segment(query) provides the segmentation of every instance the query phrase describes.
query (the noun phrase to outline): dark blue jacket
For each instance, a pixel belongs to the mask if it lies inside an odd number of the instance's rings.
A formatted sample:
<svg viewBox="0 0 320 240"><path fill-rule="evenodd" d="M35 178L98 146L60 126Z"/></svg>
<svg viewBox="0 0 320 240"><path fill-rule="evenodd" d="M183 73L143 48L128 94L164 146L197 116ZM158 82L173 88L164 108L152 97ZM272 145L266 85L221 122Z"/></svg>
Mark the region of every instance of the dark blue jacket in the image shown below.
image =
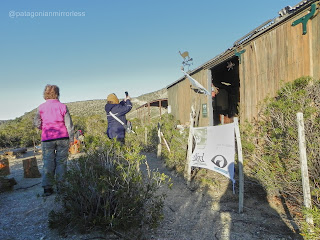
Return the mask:
<svg viewBox="0 0 320 240"><path fill-rule="evenodd" d="M127 125L127 121L125 115L127 113L132 109L132 105L130 100L125 100L127 101L122 101L118 104L107 104L105 105L105 109L107 116L108 125L107 132L108 137L111 139L113 138L122 139L125 137L125 128L114 118L109 114L110 111L116 116L123 122Z"/></svg>

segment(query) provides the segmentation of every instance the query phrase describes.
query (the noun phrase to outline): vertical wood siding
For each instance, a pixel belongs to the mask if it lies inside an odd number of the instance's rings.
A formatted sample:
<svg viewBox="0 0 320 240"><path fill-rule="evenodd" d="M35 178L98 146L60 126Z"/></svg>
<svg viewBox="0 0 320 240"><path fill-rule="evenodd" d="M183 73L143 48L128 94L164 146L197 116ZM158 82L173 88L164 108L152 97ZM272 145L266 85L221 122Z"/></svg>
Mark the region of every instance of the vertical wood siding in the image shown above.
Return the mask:
<svg viewBox="0 0 320 240"><path fill-rule="evenodd" d="M245 49L246 51L242 56L242 60L239 66L240 90L240 121L247 120L251 120L257 116L259 109L259 104L267 97L274 97L284 83L290 82L303 76L311 76L316 79L320 79L320 14L315 15L307 24L307 35L302 35L302 23L296 26L292 26L292 22L306 15L310 11L310 7L304 11L268 30L257 37L244 44L239 50ZM208 103L206 96L194 93L190 88L190 83L188 79L184 80L172 86L168 90L168 100L172 110L172 114L183 123L189 122L189 117L191 105L194 102L201 110L201 103ZM202 69L191 75L204 86L208 88L207 77L207 73L208 69ZM209 122L209 114L207 118L202 118L202 112L200 112L200 117L199 126L207 126Z"/></svg>
<svg viewBox="0 0 320 240"><path fill-rule="evenodd" d="M307 14L308 10L294 16L295 17L268 31L257 38L247 43L243 48L247 50L242 56L242 62L239 69L240 79L240 118L251 120L256 117L259 109L259 103L268 96L273 97L284 83L292 81L303 76L312 76L319 79L319 52L320 37L319 32L319 14L307 23L307 35L302 35L302 24L295 26L291 26L292 22Z"/></svg>
<svg viewBox="0 0 320 240"><path fill-rule="evenodd" d="M196 109L197 113L200 114L199 121L195 120L198 126L207 126L209 122L209 115L205 118L202 117L202 104L207 104L207 95L196 93L191 89L191 83L186 77L185 79L176 84L172 86L168 89L168 103L171 107L171 112L175 117L178 120L183 124L188 123L190 115L192 103ZM196 80L202 85L207 88L207 70L201 70L190 76Z"/></svg>

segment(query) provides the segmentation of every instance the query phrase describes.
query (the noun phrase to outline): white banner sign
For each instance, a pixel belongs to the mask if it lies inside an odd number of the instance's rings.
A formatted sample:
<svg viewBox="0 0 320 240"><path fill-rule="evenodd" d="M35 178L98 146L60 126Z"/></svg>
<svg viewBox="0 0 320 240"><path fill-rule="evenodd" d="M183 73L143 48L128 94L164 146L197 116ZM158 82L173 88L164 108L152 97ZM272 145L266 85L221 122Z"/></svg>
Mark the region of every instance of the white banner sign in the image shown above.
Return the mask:
<svg viewBox="0 0 320 240"><path fill-rule="evenodd" d="M191 157L191 166L204 168L212 170L220 173L229 178L234 182L234 169L235 147L235 142L234 123L230 123L232 124L228 124L217 126L203 127L193 128L193 135L195 139L196 145Z"/></svg>

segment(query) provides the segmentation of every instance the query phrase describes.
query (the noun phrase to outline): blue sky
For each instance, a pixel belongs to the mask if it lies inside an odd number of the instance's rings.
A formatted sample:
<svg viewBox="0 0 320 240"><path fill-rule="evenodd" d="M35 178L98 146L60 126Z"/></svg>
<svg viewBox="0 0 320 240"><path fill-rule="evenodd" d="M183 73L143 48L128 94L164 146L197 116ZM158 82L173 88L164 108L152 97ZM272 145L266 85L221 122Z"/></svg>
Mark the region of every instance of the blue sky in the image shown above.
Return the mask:
<svg viewBox="0 0 320 240"><path fill-rule="evenodd" d="M0 27L1 31L0 50L0 120L14 119L35 108L44 101L42 95L45 84L57 84L60 88L60 102L70 102L106 98L108 94L113 92L122 98L126 90L133 97L161 89L183 76L180 67L182 66L182 58L177 51L187 51L194 60L191 69L201 65L232 46L234 42L264 22L277 16L279 11L286 6L295 6L300 0L231 0L227 1L201 0L130 0L67 0L40 0L0 1ZM60 12L60 16L37 16L46 13Z"/></svg>

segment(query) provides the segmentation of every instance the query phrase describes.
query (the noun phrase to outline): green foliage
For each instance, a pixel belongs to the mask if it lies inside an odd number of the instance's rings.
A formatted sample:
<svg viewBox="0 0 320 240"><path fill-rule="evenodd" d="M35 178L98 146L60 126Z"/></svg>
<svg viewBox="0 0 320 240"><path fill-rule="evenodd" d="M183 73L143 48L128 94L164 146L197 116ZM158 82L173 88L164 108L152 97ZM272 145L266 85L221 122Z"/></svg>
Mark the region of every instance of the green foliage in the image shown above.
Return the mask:
<svg viewBox="0 0 320 240"><path fill-rule="evenodd" d="M40 132L33 126L33 122L34 114L29 114L22 118L18 118L14 120L9 121L3 124L0 130L0 147L2 148L19 147L26 147L33 146L34 141L36 143L34 144L39 144L40 140Z"/></svg>
<svg viewBox="0 0 320 240"><path fill-rule="evenodd" d="M176 129L179 122L174 119L173 115L169 114L162 114L161 119L155 118L149 123L144 125L137 119L133 121L134 130L137 134L126 134L126 141L136 142L140 146L142 151L157 152L157 148L159 140L158 135L158 126L160 123L161 131L165 138L170 149L170 152L169 152L162 138L162 157L165 163L169 168L174 169L181 174L184 171L186 159L187 149L187 144L188 132L186 129L182 130ZM147 143L145 140L145 135L147 132Z"/></svg>
<svg viewBox="0 0 320 240"><path fill-rule="evenodd" d="M180 130L176 128L179 122L174 119L173 115L167 114L162 116L161 123L161 129L167 142L170 147L170 153L166 148L164 144L163 148L164 150L162 154L163 157L167 166L174 169L179 173L183 173L185 166L187 153L187 149L188 133L189 133L188 129Z"/></svg>
<svg viewBox="0 0 320 240"><path fill-rule="evenodd" d="M287 203L300 207L303 202L303 196L301 174L300 168L298 134L296 115L297 112L302 112L304 116L305 131L310 183L311 187L313 204L316 208L320 209L320 195L319 186L320 166L319 162L320 156L319 146L320 132L320 81L316 81L309 77L302 77L291 83L287 83L279 90L276 98L272 99L266 99L257 120L251 124L247 123L241 125L242 136L243 140L243 148L245 156L245 168L248 174L259 180L270 193L282 194L286 199Z"/></svg>
<svg viewBox="0 0 320 240"><path fill-rule="evenodd" d="M305 216L307 216L312 217L314 225L315 226L311 226L307 223L305 222L304 221L301 235L305 238L303 239L310 240L319 239L320 233L320 209L316 207L311 208L313 209L304 209L303 212Z"/></svg>
<svg viewBox="0 0 320 240"><path fill-rule="evenodd" d="M156 192L159 187L168 181L167 176L158 172L150 172L148 169L148 174L143 175L139 168L146 156L139 154L139 149L129 146L120 146L116 141L105 141L97 152L91 149L85 156L71 161L67 172L65 181L60 188L60 194L57 195L57 201L62 203L63 209L51 212L49 223L51 228L56 228L61 232L65 232L72 228L76 228L82 232L92 230L113 231L111 230L130 232L131 229L137 231L143 227L156 227L159 222L162 218L162 211L164 195L157 195Z"/></svg>

